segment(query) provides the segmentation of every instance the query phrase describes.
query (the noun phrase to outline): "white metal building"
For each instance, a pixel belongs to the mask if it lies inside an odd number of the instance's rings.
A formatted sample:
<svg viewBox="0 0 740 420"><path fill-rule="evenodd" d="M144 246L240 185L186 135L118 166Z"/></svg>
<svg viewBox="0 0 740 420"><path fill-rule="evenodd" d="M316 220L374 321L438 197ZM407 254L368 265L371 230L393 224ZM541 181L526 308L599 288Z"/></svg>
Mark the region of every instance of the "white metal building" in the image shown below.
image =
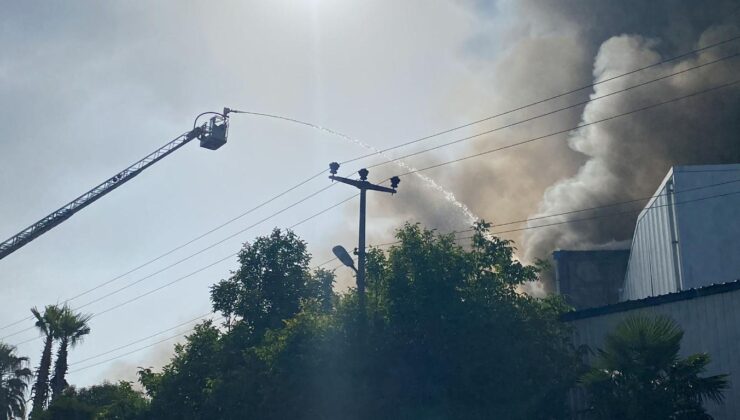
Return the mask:
<svg viewBox="0 0 740 420"><path fill-rule="evenodd" d="M677 322L684 332L680 353L683 357L697 353L709 353L711 360L704 375L729 374L730 388L724 392L725 404L717 405L709 402L706 407L710 415L719 420L740 419L740 327L740 281L704 287L700 289L691 289L665 295L630 301L568 313L563 316L563 320L574 327L574 342L576 346L587 345L593 350L603 347L605 336L614 330L618 323L626 317L635 314L658 314L667 316ZM570 405L576 411L585 409L585 397L577 388L571 395Z"/></svg>
<svg viewBox="0 0 740 420"><path fill-rule="evenodd" d="M620 296L621 301L640 299L740 279L740 164L726 165L678 166L671 168L655 194L637 218L625 280Z"/></svg>

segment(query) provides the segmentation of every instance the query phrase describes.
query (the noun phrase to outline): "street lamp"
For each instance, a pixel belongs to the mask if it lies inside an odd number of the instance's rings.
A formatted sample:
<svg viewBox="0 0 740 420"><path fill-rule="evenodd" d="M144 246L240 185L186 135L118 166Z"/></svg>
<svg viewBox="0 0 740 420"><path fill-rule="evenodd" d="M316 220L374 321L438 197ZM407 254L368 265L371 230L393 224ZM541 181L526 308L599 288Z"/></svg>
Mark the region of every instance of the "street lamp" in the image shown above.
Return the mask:
<svg viewBox="0 0 740 420"><path fill-rule="evenodd" d="M357 273L357 270L354 265L354 261L345 248L340 245L338 245L334 247L333 246L332 251L337 258L346 266L350 268Z"/></svg>
<svg viewBox="0 0 740 420"><path fill-rule="evenodd" d="M358 264L356 271L358 298L361 310L364 312L365 304L365 266L366 256L365 252L366 220L366 194L367 190L379 191L394 194L400 182L400 178L395 176L390 179L391 183L391 188L386 187L379 185L370 183L367 179L369 171L364 168L358 171L361 180L356 180L338 176L336 174L341 164L333 162L329 165L331 175L328 177L333 180L354 186L360 190L360 214L359 225ZM344 248L336 246L333 250L335 254L344 264L355 268L351 258ZM342 249L346 257L340 255ZM352 263L347 265L346 258Z"/></svg>

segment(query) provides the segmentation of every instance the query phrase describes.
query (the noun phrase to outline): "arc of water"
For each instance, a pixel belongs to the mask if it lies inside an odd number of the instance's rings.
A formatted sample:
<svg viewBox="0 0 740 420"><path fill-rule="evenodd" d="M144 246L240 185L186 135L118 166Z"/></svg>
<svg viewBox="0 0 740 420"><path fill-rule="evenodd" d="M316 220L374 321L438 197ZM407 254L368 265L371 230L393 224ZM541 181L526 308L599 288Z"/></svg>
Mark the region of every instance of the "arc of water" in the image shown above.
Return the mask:
<svg viewBox="0 0 740 420"><path fill-rule="evenodd" d="M363 148L376 154L410 172L426 183L432 189L442 194L444 199L460 210L467 219L470 225L481 219L471 211L468 206L458 200L453 193L445 188L429 177L417 171L417 168L399 159L395 159L373 146L358 139L320 125L288 117L278 115L248 111L240 111L232 110L233 113L239 113L282 120L310 127L344 139L358 145Z"/></svg>

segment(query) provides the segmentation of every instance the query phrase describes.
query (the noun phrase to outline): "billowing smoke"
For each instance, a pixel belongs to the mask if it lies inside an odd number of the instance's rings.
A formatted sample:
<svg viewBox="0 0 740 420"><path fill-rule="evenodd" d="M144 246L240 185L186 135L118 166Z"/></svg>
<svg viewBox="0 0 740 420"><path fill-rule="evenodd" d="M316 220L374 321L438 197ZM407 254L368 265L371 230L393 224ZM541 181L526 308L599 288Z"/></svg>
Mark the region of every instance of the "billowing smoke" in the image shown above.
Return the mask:
<svg viewBox="0 0 740 420"><path fill-rule="evenodd" d="M584 127L572 133L567 142L570 148L588 157L576 175L555 183L545 191L537 216L602 205L651 195L671 165L740 162L740 148L737 112L740 108L737 86L726 89L600 124ZM735 80L737 64L729 62L687 73L633 92L589 104L583 112L582 123L588 123L654 103L682 96ZM528 257L543 256L557 248L588 248L608 242L629 239L634 225L635 214L531 230L525 241ZM660 60L659 41L636 35L622 35L611 38L602 44L595 61L594 78L598 81ZM734 46L711 49L691 58L662 66L658 69L597 86L593 95L597 96L653 78L657 75L670 73L737 52L738 48ZM711 27L686 49L701 47L738 34L737 27ZM529 225L537 225L543 221L533 221Z"/></svg>
<svg viewBox="0 0 740 420"><path fill-rule="evenodd" d="M466 48L470 75L443 106L445 111L461 110L460 122L494 114L693 50L740 34L738 3L731 0L704 2L672 0L641 1L546 0L474 1L468 3L479 25ZM735 86L582 129L430 172L430 176L452 189L460 200L489 221L500 223L609 204L651 195L671 165L740 162L739 88ZM735 58L566 111L491 134L456 148L415 161L417 167L565 129L732 81L740 64ZM581 249L626 245L632 234L636 213L505 234L520 243L521 257L528 261L549 257L554 249ZM602 95L740 51L740 42L733 42L679 60L499 118L439 140L449 140L534 116L560 107ZM438 207L439 199L431 191L409 200L398 197L398 210L442 231L460 227L466 220L451 206ZM529 221L528 227L596 214L584 213L564 217ZM521 228L526 225L508 225L493 231Z"/></svg>

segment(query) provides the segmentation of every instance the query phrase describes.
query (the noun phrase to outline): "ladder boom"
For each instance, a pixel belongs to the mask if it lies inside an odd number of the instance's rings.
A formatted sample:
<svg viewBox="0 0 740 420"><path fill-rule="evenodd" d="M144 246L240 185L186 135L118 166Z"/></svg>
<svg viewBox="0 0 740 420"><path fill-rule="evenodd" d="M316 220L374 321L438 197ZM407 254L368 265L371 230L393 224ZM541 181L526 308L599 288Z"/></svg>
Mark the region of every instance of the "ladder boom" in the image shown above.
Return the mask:
<svg viewBox="0 0 740 420"><path fill-rule="evenodd" d="M198 127L178 137L87 192L0 244L0 260L61 223L79 211L136 176L150 166L157 162L204 133L204 127Z"/></svg>

